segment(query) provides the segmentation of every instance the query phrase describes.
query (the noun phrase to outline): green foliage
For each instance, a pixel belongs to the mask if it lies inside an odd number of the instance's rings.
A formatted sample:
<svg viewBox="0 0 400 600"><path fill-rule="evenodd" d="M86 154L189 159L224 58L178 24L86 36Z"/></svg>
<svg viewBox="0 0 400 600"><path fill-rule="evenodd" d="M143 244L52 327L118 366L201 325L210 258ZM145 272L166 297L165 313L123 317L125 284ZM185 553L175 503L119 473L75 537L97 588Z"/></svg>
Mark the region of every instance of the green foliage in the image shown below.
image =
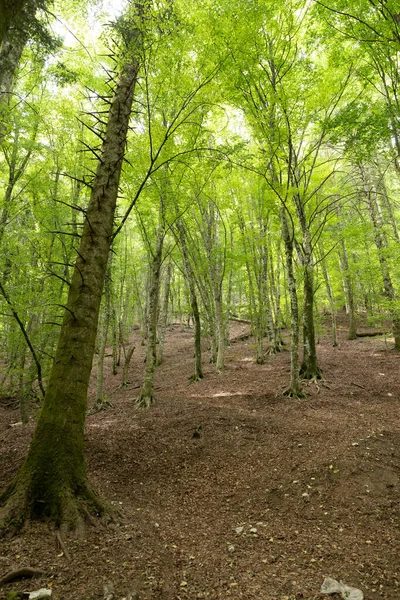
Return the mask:
<svg viewBox="0 0 400 600"><path fill-rule="evenodd" d="M39 354L46 378L53 355L90 185L100 154L101 137L106 125L108 104L129 36L140 29L140 73L120 189L115 229L113 272L114 307L124 340L129 337L134 322L145 321L149 266L159 223L165 228L165 251L176 266L171 289L176 315L190 312L189 294L177 222L183 225L203 319L210 332L214 316L213 294L220 285L225 310L230 296L231 312L254 320L270 301L274 320L287 323L288 299L280 215L283 206L294 242L297 285L301 285L309 235L318 306L325 307L328 301L317 255L322 242L336 309L346 304L345 274L355 281L356 307L385 311L397 310L397 300L382 299L382 259L387 266L397 295L399 277L397 224L398 168L399 79L394 63L399 44L393 0L380 4L367 0L308 3L304 0L282 2L241 0L197 3L178 1L150 3L144 20L137 15L134 2L113 26L100 3L55 2L49 14L44 2L30 23L29 36L11 96L2 112L0 219L1 264L5 286ZM15 392L22 386L36 389L35 376L23 338L3 298L0 304L0 344L6 372L2 389ZM380 201L380 227L387 242L379 251L376 238L359 172L361 164ZM348 255L348 274L342 270L339 239L344 238ZM267 262L269 298L257 292ZM105 69L112 79L105 84Z"/></svg>

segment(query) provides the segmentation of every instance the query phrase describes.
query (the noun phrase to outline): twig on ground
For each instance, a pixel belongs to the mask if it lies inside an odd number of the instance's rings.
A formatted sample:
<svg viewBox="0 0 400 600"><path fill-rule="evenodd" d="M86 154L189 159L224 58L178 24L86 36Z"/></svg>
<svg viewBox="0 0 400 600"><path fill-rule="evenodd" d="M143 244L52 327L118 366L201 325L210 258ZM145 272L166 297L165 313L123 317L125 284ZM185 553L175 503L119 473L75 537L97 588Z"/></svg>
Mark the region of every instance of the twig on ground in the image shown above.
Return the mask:
<svg viewBox="0 0 400 600"><path fill-rule="evenodd" d="M66 559L66 560L71 561L71 556L59 532L57 532L56 535L56 541L58 548L62 550Z"/></svg>
<svg viewBox="0 0 400 600"><path fill-rule="evenodd" d="M366 388L354 382L350 382L351 384L352 385L353 385L361 389L366 390Z"/></svg>

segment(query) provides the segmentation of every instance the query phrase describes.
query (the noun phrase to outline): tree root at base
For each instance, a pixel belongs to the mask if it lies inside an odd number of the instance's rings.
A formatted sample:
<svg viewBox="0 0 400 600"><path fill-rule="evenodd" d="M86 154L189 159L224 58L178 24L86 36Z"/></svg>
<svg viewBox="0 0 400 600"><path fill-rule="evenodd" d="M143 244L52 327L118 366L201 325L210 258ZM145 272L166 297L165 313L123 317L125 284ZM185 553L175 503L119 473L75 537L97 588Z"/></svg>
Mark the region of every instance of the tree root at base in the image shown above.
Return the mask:
<svg viewBox="0 0 400 600"><path fill-rule="evenodd" d="M304 365L300 368L299 375L301 376L302 380L312 381L312 382L323 379L322 378L322 372L318 367L310 369Z"/></svg>
<svg viewBox="0 0 400 600"><path fill-rule="evenodd" d="M114 406L110 400L106 398L104 398L101 400L96 401L94 405L91 408L89 412L90 414L94 414L114 407Z"/></svg>
<svg viewBox="0 0 400 600"><path fill-rule="evenodd" d="M155 400L154 395L150 394L149 395L145 394L141 394L135 399L134 403L135 407L140 408L150 408L155 402Z"/></svg>
<svg viewBox="0 0 400 600"><path fill-rule="evenodd" d="M122 516L118 511L105 502L87 485L83 485L77 490L67 489L62 486L53 495L51 505L46 504L44 500L36 498L37 494L33 493L30 478L17 477L13 483L8 487L0 499L0 535L16 534L28 523L33 520L42 520L50 523L54 523L61 532L74 532L79 536L83 536L86 522L94 525L100 522L107 523L118 519Z"/></svg>
<svg viewBox="0 0 400 600"><path fill-rule="evenodd" d="M293 390L290 388L283 392L283 395L290 398L301 399L302 399L307 397L307 393L302 390Z"/></svg>
<svg viewBox="0 0 400 600"><path fill-rule="evenodd" d="M203 380L203 375L201 374L193 374L188 378L191 383L196 382L201 380L202 378Z"/></svg>

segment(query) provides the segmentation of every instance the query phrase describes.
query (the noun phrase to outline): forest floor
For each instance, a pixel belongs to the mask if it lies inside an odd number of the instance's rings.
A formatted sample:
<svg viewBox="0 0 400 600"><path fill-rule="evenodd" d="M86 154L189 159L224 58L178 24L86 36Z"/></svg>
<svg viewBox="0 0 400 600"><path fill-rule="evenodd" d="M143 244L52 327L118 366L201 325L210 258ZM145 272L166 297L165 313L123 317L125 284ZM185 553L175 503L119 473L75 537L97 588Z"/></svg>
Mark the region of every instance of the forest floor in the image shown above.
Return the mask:
<svg viewBox="0 0 400 600"><path fill-rule="evenodd" d="M193 369L192 333L177 325L167 332L164 363L157 371L156 385L157 403L151 410L135 410L133 403L142 383L144 350L138 341L133 357L128 388L119 388L122 372L114 377L107 363L106 392L114 407L88 417L86 428L86 451L90 480L102 496L124 510L125 522L116 527L88 526L84 538L64 537L70 561L56 545L55 531L44 524L34 523L18 537L0 540L0 576L24 565L46 570L46 577L7 584L0 591L1 600L9 590L25 591L51 586L54 600L94 600L103 598L103 584L112 580L119 598L135 587L141 600L231 599L262 600L322 600L329 597L318 593L325 576L333 577L363 590L366 600L400 599L400 353L389 352L384 338L366 337L347 342L345 322L340 331L340 348L333 348L328 337L322 336L317 350L324 377L318 385L306 384L307 398L299 401L282 396L289 377L289 351L285 351L258 366L254 361L253 339L240 339L248 330L246 323L234 323L231 332L232 343L227 351L225 372L218 375L204 353L205 379L195 383L188 381ZM35 424L11 427L20 417L17 409L0 405L0 489L8 483L23 459Z"/></svg>

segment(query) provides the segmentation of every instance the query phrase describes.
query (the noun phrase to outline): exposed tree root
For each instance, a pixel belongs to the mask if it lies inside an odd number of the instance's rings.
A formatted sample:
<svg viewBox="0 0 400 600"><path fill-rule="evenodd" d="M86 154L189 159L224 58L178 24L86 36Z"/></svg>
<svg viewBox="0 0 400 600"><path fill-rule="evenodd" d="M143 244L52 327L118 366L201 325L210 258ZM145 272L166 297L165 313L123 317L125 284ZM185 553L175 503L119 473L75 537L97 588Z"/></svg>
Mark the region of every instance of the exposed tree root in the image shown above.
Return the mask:
<svg viewBox="0 0 400 600"><path fill-rule="evenodd" d="M194 382L199 381L202 379L203 379L203 375L200 375L195 373L188 378L190 382Z"/></svg>
<svg viewBox="0 0 400 600"><path fill-rule="evenodd" d="M33 490L32 479L28 477L18 476L4 492L0 500L0 535L14 534L21 530L25 524L35 519L42 519L54 523L63 532L71 531L83 536L85 522L93 519L92 523L97 523L93 516L110 519L116 518L118 513L107 504L87 485L81 486L75 490L67 489L60 484L60 488L54 490L51 506L40 498L41 493Z"/></svg>
<svg viewBox="0 0 400 600"><path fill-rule="evenodd" d="M318 382L322 379L322 376L320 372L319 374L311 376L307 378L303 376L303 377L302 381L308 384L315 384L319 390L318 386Z"/></svg>
<svg viewBox="0 0 400 600"><path fill-rule="evenodd" d="M315 382L318 380L322 379L322 371L317 367L307 367L306 365L302 365L299 373L302 379L308 381Z"/></svg>
<svg viewBox="0 0 400 600"><path fill-rule="evenodd" d="M29 567L23 567L9 572L0 578L0 587L6 584L19 579L26 578L31 578L40 577L47 574L44 571Z"/></svg>
<svg viewBox="0 0 400 600"><path fill-rule="evenodd" d="M283 395L290 398L300 399L305 398L307 397L307 393L304 391L300 389L301 390L293 390L290 388L283 392Z"/></svg>
<svg viewBox="0 0 400 600"><path fill-rule="evenodd" d="M155 398L153 394L140 394L136 399L134 403L137 408L150 408L155 402Z"/></svg>
<svg viewBox="0 0 400 600"><path fill-rule="evenodd" d="M89 412L92 414L106 410L110 408L114 408L112 403L108 398L104 397L100 400L97 400L96 402L91 408Z"/></svg>
<svg viewBox="0 0 400 600"><path fill-rule="evenodd" d="M124 381L120 384L119 388L123 388L128 387L131 382L132 381L127 380L125 381Z"/></svg>
<svg viewBox="0 0 400 600"><path fill-rule="evenodd" d="M275 356L277 354L283 349L281 347L278 343L274 345L270 345L267 350L267 354L271 356Z"/></svg>

